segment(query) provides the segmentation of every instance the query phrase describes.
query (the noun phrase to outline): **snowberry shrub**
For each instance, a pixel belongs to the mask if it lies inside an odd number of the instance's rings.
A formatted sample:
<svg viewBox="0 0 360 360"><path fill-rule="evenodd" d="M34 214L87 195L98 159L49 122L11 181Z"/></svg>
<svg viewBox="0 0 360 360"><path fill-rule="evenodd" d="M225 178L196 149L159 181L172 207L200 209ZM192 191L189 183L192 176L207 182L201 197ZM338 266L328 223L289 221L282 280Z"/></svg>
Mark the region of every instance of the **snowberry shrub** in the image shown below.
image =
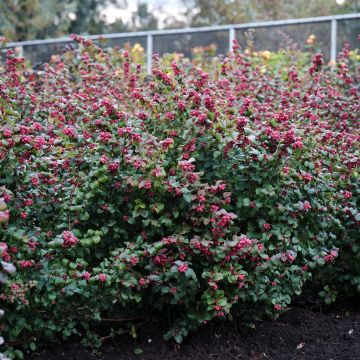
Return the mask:
<svg viewBox="0 0 360 360"><path fill-rule="evenodd" d="M355 168L358 164L356 145L357 136L355 123L359 108L357 93L350 74L341 62L335 72L323 71L322 55L315 55L307 72L300 73L294 68L285 74L259 71L239 50L235 43L233 55L218 62L217 70L212 74L174 62L166 68L155 55L151 79L144 78L140 66L131 63L126 51L115 63L107 53L80 37L74 36L81 46L78 57L70 60L58 58L41 72L32 73L23 68L23 61L9 52L6 72L0 76L0 115L2 119L0 156L3 196L12 215L4 235L9 247L6 255L19 269L0 295L7 310L4 326L11 343L26 342L79 335L95 346L104 337L102 323L111 325L111 335L128 327L127 321L134 325L153 314L169 319L169 330L165 336L180 342L187 333L214 318L231 317L231 312L256 317L264 315L273 316L284 310L318 266L336 261L349 222L359 221L355 208L349 209L349 193L356 194Z"/></svg>

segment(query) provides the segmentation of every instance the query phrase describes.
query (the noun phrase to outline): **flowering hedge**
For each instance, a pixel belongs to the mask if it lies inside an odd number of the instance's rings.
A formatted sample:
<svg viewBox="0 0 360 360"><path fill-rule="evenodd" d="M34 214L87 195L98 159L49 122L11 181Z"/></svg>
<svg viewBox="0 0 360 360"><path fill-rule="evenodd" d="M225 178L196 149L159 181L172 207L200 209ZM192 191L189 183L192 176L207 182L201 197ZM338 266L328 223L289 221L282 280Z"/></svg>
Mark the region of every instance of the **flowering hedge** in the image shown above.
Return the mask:
<svg viewBox="0 0 360 360"><path fill-rule="evenodd" d="M130 63L127 51L122 54L119 62L87 40L74 36L81 46L78 56L59 58L39 72L33 73L24 68L22 59L9 52L5 71L0 78L0 165L2 194L12 215L3 236L9 247L1 256L16 265L17 272L2 290L0 298L6 311L3 329L10 344L34 348L36 341L78 335L89 344L98 345L111 327L110 335L130 329L134 333L137 324L153 314L169 320L165 337L181 342L186 334L214 318L230 317L234 313L250 316L276 316L289 305L294 294L300 294L303 284L314 275L323 282L332 277L354 290L359 283L360 270L352 258L360 256L358 231L359 215L356 205L358 198L358 128L359 103L354 76L347 68L348 48L341 54L335 70L323 69L322 55L315 55L307 71L298 72L296 68L280 73L261 71L235 46L230 57L217 61L216 71L212 74L174 62L166 68L155 55L152 78L145 78L139 65Z"/></svg>
<svg viewBox="0 0 360 360"><path fill-rule="evenodd" d="M16 269L13 264L1 260L0 279L0 283L2 284L6 282L8 278L8 274L14 273ZM7 208L6 204L2 198L0 198L0 226L6 225L9 219L9 211ZM8 249L6 244L2 242L0 245L0 256L2 256L4 252ZM7 356L0 352L0 360L9 360ZM0 336L0 345L4 345L4 338ZM4 316L4 310L0 309L0 317ZM14 354L22 354L20 350L15 350Z"/></svg>

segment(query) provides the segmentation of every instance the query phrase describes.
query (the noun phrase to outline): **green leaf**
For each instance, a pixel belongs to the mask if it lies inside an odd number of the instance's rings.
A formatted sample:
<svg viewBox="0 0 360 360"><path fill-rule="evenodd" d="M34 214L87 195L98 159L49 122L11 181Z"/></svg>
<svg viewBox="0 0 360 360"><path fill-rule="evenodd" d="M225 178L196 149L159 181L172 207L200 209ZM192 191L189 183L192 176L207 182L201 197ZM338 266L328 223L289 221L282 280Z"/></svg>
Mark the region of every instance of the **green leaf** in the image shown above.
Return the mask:
<svg viewBox="0 0 360 360"><path fill-rule="evenodd" d="M84 221L89 220L90 216L88 212L86 211L84 211L81 215L80 220Z"/></svg>
<svg viewBox="0 0 360 360"><path fill-rule="evenodd" d="M251 202L249 198L244 198L242 204L243 202L243 206L248 207L249 206Z"/></svg>
<svg viewBox="0 0 360 360"><path fill-rule="evenodd" d="M181 334L177 334L174 338L176 342L180 344L183 340L183 336Z"/></svg>
<svg viewBox="0 0 360 360"><path fill-rule="evenodd" d="M144 351L143 350L141 347L135 347L133 351L135 355L139 355L143 354Z"/></svg>
<svg viewBox="0 0 360 360"><path fill-rule="evenodd" d="M24 357L23 352L17 349L17 350L14 351L15 356L19 358L20 359L24 359Z"/></svg>
<svg viewBox="0 0 360 360"><path fill-rule="evenodd" d="M215 273L213 276L213 280L215 281L219 281L223 279L223 274L221 273Z"/></svg>
<svg viewBox="0 0 360 360"><path fill-rule="evenodd" d="M216 303L220 306L223 307L227 304L227 300L224 298L220 298L222 299L218 299Z"/></svg>

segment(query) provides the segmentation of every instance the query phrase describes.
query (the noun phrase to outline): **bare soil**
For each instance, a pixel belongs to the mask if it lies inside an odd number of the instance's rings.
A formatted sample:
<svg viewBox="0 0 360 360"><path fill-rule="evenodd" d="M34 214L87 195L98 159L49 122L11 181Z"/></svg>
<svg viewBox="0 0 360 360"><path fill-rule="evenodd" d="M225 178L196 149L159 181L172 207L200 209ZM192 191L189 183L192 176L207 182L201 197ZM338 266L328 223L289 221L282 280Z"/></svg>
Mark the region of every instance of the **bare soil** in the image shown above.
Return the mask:
<svg viewBox="0 0 360 360"><path fill-rule="evenodd" d="M46 348L24 357L28 360L148 360L203 360L207 359L216 360L344 360L360 360L360 299L356 303L338 306L324 312L318 307L315 308L298 303L275 321L267 320L254 322L252 328L239 320L220 322L213 322L188 337L180 346L170 341L163 341L162 336L164 331L159 324L150 324L140 329L136 340L127 335L120 336L105 342L99 353L95 354L76 343L67 343ZM135 348L141 348L144 352L138 356L134 354Z"/></svg>

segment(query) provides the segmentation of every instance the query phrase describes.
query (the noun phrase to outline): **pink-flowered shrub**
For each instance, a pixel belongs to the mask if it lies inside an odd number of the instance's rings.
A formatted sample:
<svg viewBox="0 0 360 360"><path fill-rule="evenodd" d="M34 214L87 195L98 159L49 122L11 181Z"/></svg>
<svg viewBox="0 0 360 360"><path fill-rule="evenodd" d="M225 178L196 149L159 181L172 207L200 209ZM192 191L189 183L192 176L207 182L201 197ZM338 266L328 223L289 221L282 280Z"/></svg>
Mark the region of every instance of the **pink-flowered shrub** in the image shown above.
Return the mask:
<svg viewBox="0 0 360 360"><path fill-rule="evenodd" d="M91 345L97 345L104 332L97 334L100 322L127 327L119 319L136 319L157 314L170 321L165 338L173 337L179 342L191 331L212 319L238 314L275 316L286 309L293 297L313 275L319 281L333 279L350 287L359 284L359 239L357 226L359 222L358 195L359 136L358 132L359 100L355 76L348 70L346 48L333 71L326 67L321 55L317 54L307 68L287 68L278 73L258 69L236 46L230 57L217 61L216 71L210 73L174 62L170 67L163 66L158 57L154 57L152 78L145 78L139 66L131 63L125 51L118 62L90 42L75 36L81 47L77 56L59 58L39 72L33 73L24 68L23 61L9 52L6 71L0 75L0 149L1 193L12 215L3 236L9 247L1 256L16 265L18 271L2 289L0 297L6 310L4 329L10 341L34 342L38 339L51 339L60 334L65 338L75 335L86 336Z"/></svg>

